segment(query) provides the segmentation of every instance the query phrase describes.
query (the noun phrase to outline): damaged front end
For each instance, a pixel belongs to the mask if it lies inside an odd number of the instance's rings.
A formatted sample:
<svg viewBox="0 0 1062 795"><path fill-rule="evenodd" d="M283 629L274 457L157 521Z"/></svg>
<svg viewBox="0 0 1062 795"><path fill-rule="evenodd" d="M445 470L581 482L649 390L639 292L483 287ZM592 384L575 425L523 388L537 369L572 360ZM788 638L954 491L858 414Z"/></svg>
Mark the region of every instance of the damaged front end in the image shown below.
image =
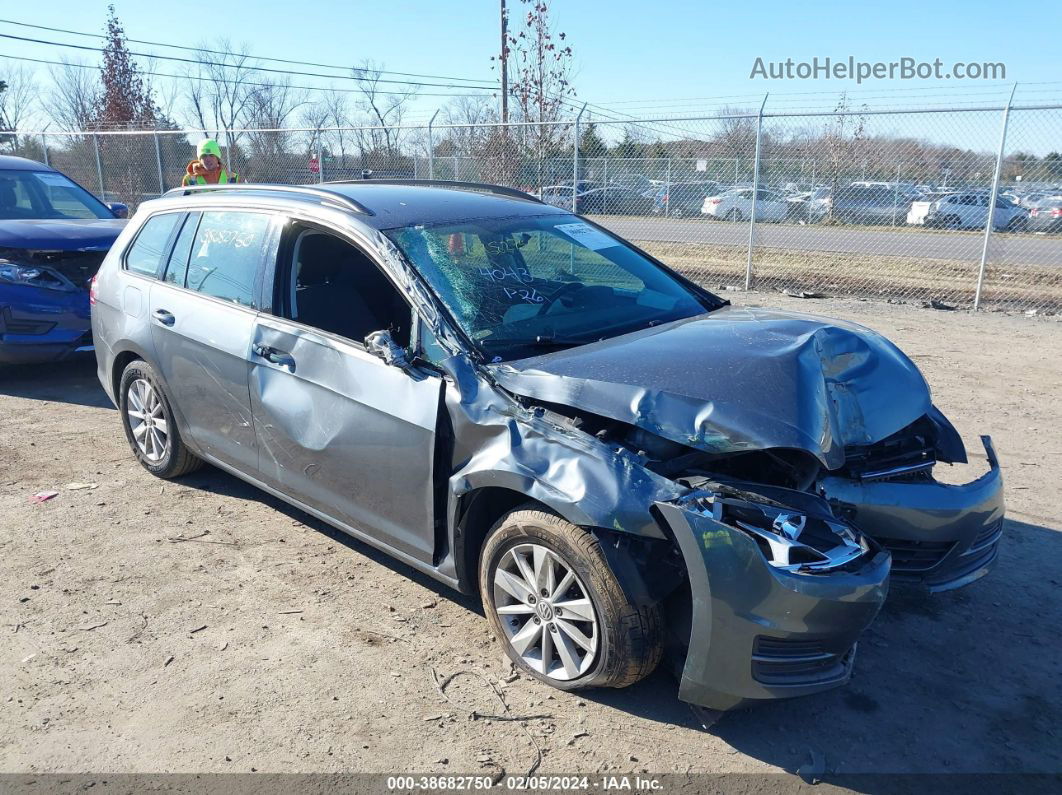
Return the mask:
<svg viewBox="0 0 1062 795"><path fill-rule="evenodd" d="M996 560L1003 532L1004 512L1003 481L997 457L990 438L981 436L989 470L971 482L960 485L943 484L933 477L932 471L937 462L929 445L911 455L884 465L880 462L823 474L817 484L817 491L831 503L835 511L881 543L893 556L893 580L921 584L933 593L964 586L986 575ZM896 437L913 436L907 429ZM964 452L961 459L940 459L966 462Z"/></svg>
<svg viewBox="0 0 1062 795"><path fill-rule="evenodd" d="M61 251L0 248L0 363L18 363L58 359L80 349L90 351L92 343L89 321L90 317L88 283L98 269L107 251Z"/></svg>
<svg viewBox="0 0 1062 795"><path fill-rule="evenodd" d="M686 566L690 595L689 638L680 679L679 698L721 711L757 701L811 694L842 685L851 675L857 639L879 611L888 590L889 554L842 519L835 517L825 499L786 489L704 481L681 499L657 502L653 508L681 550Z"/></svg>

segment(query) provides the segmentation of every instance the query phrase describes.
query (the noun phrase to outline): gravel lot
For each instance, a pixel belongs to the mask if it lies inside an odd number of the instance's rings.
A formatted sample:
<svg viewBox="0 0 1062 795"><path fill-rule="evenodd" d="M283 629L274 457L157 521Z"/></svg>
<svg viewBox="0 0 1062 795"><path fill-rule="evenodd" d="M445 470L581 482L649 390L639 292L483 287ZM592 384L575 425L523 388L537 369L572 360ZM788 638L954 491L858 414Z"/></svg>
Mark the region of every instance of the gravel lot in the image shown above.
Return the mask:
<svg viewBox="0 0 1062 795"><path fill-rule="evenodd" d="M999 564L990 577L966 590L932 597L898 589L861 644L853 683L829 694L730 714L706 732L675 694L675 683L662 671L628 690L564 694L514 675L481 615L479 606L221 472L208 468L175 483L153 479L133 461L114 410L95 381L94 360L0 371L0 749L0 772L337 772L527 773L541 753L541 772L794 772L815 752L830 772L1062 772L1062 672L1058 641L1062 571L1062 440L1058 404L1062 391L1062 325L1054 319L962 314L858 301L805 301L763 294L737 295L735 303L769 304L855 319L891 336L925 369L937 402L961 430L974 461L944 474L958 483L985 470L977 434L992 433L1007 477L1010 518ZM491 719L504 711L545 716L521 722ZM41 505L30 496L48 488L61 494ZM442 696L435 682L456 674ZM97 489L68 489L71 483L96 483Z"/></svg>

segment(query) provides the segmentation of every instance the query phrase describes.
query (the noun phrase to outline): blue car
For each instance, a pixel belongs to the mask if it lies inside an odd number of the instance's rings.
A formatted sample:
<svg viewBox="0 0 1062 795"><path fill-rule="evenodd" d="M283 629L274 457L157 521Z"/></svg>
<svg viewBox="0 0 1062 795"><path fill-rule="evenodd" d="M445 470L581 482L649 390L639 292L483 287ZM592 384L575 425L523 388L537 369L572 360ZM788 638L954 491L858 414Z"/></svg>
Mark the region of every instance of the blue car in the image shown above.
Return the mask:
<svg viewBox="0 0 1062 795"><path fill-rule="evenodd" d="M89 303L89 284L124 225L128 210L124 204L106 205L68 177L41 163L18 157L0 156L0 365L62 360L73 352L92 349Z"/></svg>

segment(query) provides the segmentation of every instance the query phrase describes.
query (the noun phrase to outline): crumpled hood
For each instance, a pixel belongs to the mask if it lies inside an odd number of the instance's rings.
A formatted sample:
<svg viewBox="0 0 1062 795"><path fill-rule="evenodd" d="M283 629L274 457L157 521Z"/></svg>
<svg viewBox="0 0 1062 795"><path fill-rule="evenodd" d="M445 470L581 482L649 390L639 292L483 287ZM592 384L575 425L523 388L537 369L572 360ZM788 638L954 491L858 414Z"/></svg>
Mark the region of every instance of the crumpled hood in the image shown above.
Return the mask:
<svg viewBox="0 0 1062 795"><path fill-rule="evenodd" d="M524 397L566 405L640 427L661 436L714 454L773 448L802 449L814 455L830 470L844 465L844 446L876 443L931 411L930 390L918 369L895 345L873 331L857 325L804 314L761 309L726 307L705 315L550 354L487 367L502 387Z"/></svg>
<svg viewBox="0 0 1062 795"><path fill-rule="evenodd" d="M58 219L36 219L32 220L0 220L0 248L47 250L52 251L101 250L109 249L127 222L123 219L94 219L80 220Z"/></svg>

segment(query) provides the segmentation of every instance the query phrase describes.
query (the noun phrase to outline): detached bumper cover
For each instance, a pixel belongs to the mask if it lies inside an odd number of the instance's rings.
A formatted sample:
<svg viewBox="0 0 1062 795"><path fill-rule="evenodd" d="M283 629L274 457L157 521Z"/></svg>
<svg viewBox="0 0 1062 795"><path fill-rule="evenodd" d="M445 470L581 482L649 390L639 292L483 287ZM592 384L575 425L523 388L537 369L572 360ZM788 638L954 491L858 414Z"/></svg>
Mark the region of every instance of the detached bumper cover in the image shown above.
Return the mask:
<svg viewBox="0 0 1062 795"><path fill-rule="evenodd" d="M677 539L687 566L692 596L692 630L678 695L682 700L720 710L731 709L743 703L805 695L837 687L850 679L857 638L875 617L886 596L890 556L883 550L862 562L856 571L837 571L819 575L789 573L769 565L752 538L696 509L687 499L677 503L658 501L655 505Z"/></svg>
<svg viewBox="0 0 1062 795"><path fill-rule="evenodd" d="M1002 536L1004 515L1003 481L991 439L984 435L983 440L990 471L969 484L951 485L934 482L862 482L839 478L824 478L819 484L822 494L835 505L835 512L848 518L854 525L888 549L893 555L893 580L923 583L930 591L944 591L964 586L988 573L997 558L999 542Z"/></svg>

